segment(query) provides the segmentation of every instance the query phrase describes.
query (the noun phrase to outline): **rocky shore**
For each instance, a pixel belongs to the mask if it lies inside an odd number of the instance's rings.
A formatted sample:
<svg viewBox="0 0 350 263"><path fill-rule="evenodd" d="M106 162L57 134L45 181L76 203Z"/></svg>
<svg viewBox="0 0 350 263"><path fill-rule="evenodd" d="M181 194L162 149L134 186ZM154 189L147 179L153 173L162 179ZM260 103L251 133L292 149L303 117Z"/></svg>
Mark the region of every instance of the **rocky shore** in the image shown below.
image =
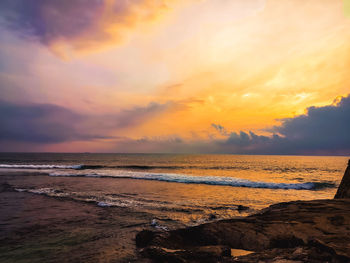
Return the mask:
<svg viewBox="0 0 350 263"><path fill-rule="evenodd" d="M197 226L165 232L157 232L145 230L136 235L136 244L142 257L153 262L278 262L350 262L350 160L337 193L334 199L324 200L298 201L275 204L249 217L218 221Z"/></svg>

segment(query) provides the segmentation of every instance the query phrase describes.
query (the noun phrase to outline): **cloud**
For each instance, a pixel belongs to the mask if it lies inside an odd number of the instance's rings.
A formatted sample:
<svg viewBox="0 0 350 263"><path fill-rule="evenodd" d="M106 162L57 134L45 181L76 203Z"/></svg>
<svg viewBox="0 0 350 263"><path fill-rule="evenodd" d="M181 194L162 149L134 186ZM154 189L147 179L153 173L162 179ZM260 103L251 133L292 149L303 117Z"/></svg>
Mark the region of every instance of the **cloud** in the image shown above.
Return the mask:
<svg viewBox="0 0 350 263"><path fill-rule="evenodd" d="M116 125L119 128L124 128L137 125L138 124L143 123L144 121L157 116L158 115L172 108L174 108L180 106L179 104L171 101L169 101L163 104L152 102L150 103L146 106L137 106L130 109L126 109L122 111L118 114L118 117Z"/></svg>
<svg viewBox="0 0 350 263"><path fill-rule="evenodd" d="M91 1L77 0L73 1L69 0L4 0L0 2L0 13L4 24L13 30L24 36L34 37L39 39L43 43L47 44L56 39L61 38L70 38L80 33L89 27L103 10L104 3L100 0L89 0Z"/></svg>
<svg viewBox="0 0 350 263"><path fill-rule="evenodd" d="M212 127L220 132L221 137L195 138L184 138L178 135L155 137L144 137L137 139L114 136L121 130L135 127L173 109L181 109L186 106L177 102L153 103L143 106L136 106L113 114L103 115L83 115L62 107L50 104L35 104L21 105L8 102L0 101L0 142L10 148L9 142L17 143L34 143L41 145L64 142L85 141L89 142L108 138L108 147L102 144L104 150L115 152L157 152L180 153L222 153L245 154L265 154L346 155L350 155L350 95L340 98L331 105L320 107L308 107L306 113L292 118L280 119L280 125L268 128L264 132L270 132L270 136L257 134L251 131L229 132L221 125L212 123Z"/></svg>
<svg viewBox="0 0 350 263"><path fill-rule="evenodd" d="M100 133L104 134L108 134L112 133L114 134L126 129L131 129L143 124L144 123L150 121L154 118L159 117L160 115L173 110L180 110L187 106L180 102L168 101L163 103L150 102L149 104L142 106L139 105L132 107L120 110L119 112L104 114L92 115L86 116L83 126L87 127L91 130L96 130Z"/></svg>
<svg viewBox="0 0 350 263"><path fill-rule="evenodd" d="M187 140L178 136L173 136L169 138L145 138L141 140L124 140L117 145L123 145L123 149L127 148L130 152L165 152L200 153L222 153L245 154L275 154L336 155L350 155L350 94L346 97L341 97L332 105L320 107L311 107L307 108L306 113L292 118L280 119L280 125L264 130L273 133L269 136L263 135L259 135L251 131L247 132L242 131L229 133L224 127L218 124L210 125L220 132L226 138L221 138L197 139ZM118 152L119 146L116 149Z"/></svg>
<svg viewBox="0 0 350 263"><path fill-rule="evenodd" d="M9 29L26 38L35 39L48 46L54 51L63 53L67 51L87 50L91 48L97 48L105 45L111 42L120 42L124 37L125 31L154 20L169 8L167 4L174 1L128 0L23 0L2 0L0 3L0 21L2 25Z"/></svg>
<svg viewBox="0 0 350 263"><path fill-rule="evenodd" d="M227 140L220 142L225 150L231 151L237 153L285 154L350 154L350 94L346 97L341 97L332 105L320 107L311 107L307 108L306 113L292 118L287 118L279 120L282 124L266 130L272 132L273 136L265 136L257 135L252 132L247 133L242 131L239 134L234 132L230 134Z"/></svg>
<svg viewBox="0 0 350 263"><path fill-rule="evenodd" d="M213 123L210 125L222 135L227 135L227 131L226 130L222 125Z"/></svg>
<svg viewBox="0 0 350 263"><path fill-rule="evenodd" d="M82 121L83 117L82 116L62 107L48 104L36 104L24 105L14 104L9 102L1 101L0 104L0 141L8 141L44 143L55 143L65 141L78 140L82 139L85 140L92 139L96 136L94 136L79 132L76 124Z"/></svg>
<svg viewBox="0 0 350 263"><path fill-rule="evenodd" d="M350 153L350 94L346 97L338 98L338 100L332 105L321 107L309 107L306 114L291 118L281 119L281 126L276 126L272 128L272 131L280 134L293 145L295 149L313 150L322 151L337 151L339 150Z"/></svg>
<svg viewBox="0 0 350 263"><path fill-rule="evenodd" d="M28 142L45 144L50 143L58 143L70 141L88 141L102 139L115 139L119 138L108 134L123 129L137 126L162 113L178 105L173 102L167 102L163 104L155 103L151 103L145 106L138 106L112 114L98 115L85 115L57 105L49 104L21 104L5 101L0 101L0 141L5 142Z"/></svg>

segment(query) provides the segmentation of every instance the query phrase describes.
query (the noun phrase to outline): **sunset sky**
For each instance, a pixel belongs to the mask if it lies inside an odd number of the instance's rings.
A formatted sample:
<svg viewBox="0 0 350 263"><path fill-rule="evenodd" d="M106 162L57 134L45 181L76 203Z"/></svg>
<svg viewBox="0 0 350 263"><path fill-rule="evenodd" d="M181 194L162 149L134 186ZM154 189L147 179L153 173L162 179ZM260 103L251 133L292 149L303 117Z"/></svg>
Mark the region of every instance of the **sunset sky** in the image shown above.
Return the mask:
<svg viewBox="0 0 350 263"><path fill-rule="evenodd" d="M87 0L0 0L0 151L107 152L165 152L210 153L286 154L350 154L350 48L350 16L341 0Z"/></svg>

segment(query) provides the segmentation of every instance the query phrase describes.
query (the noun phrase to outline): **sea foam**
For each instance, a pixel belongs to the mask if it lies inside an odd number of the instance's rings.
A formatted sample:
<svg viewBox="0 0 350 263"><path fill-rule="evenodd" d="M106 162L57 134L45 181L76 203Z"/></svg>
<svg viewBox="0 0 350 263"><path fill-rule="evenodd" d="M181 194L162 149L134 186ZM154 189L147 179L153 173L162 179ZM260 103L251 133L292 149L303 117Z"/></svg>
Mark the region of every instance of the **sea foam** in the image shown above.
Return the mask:
<svg viewBox="0 0 350 263"><path fill-rule="evenodd" d="M190 184L201 184L223 186L255 188L278 189L310 190L331 187L335 187L335 183L323 182L308 182L296 183L253 181L245 179L233 177L211 176L197 176L173 173L155 173L143 171L137 171L117 169L108 169L103 166L89 166L81 164L71 165L34 164L0 164L0 168L15 169L39 169L53 170L48 174L51 176L74 177L119 178L123 178L160 181L166 182Z"/></svg>
<svg viewBox="0 0 350 263"><path fill-rule="evenodd" d="M207 176L197 176L169 173L151 173L130 171L118 170L107 170L103 171L98 171L88 173L85 171L76 171L72 172L64 171L58 171L48 174L51 176L76 177L87 177L110 178L123 178L147 180L151 180L167 182L191 184L202 184L224 186L226 186L256 188L279 189L309 190L324 187L330 187L334 185L320 182L291 183L278 183L259 181L254 181L233 177Z"/></svg>
<svg viewBox="0 0 350 263"><path fill-rule="evenodd" d="M84 166L82 165L60 165L42 164L0 164L0 168L15 169L82 169L80 168Z"/></svg>

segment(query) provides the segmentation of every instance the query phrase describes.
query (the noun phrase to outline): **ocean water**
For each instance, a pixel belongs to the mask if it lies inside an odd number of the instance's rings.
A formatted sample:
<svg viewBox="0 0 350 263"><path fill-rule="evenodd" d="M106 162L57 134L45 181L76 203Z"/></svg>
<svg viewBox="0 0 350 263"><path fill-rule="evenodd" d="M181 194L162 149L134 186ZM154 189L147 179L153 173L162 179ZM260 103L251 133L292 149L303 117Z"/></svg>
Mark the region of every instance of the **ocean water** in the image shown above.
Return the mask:
<svg viewBox="0 0 350 263"><path fill-rule="evenodd" d="M79 202L87 202L108 209L116 207L131 211L149 213L154 220L149 223L155 227L163 229L184 225L194 225L209 221L251 214L273 203L288 201L333 198L347 164L348 157L281 156L214 155L147 154L88 154L22 153L0 153L0 175L16 188L16 191L44 195L49 198L56 197L62 200L75 200Z"/></svg>

